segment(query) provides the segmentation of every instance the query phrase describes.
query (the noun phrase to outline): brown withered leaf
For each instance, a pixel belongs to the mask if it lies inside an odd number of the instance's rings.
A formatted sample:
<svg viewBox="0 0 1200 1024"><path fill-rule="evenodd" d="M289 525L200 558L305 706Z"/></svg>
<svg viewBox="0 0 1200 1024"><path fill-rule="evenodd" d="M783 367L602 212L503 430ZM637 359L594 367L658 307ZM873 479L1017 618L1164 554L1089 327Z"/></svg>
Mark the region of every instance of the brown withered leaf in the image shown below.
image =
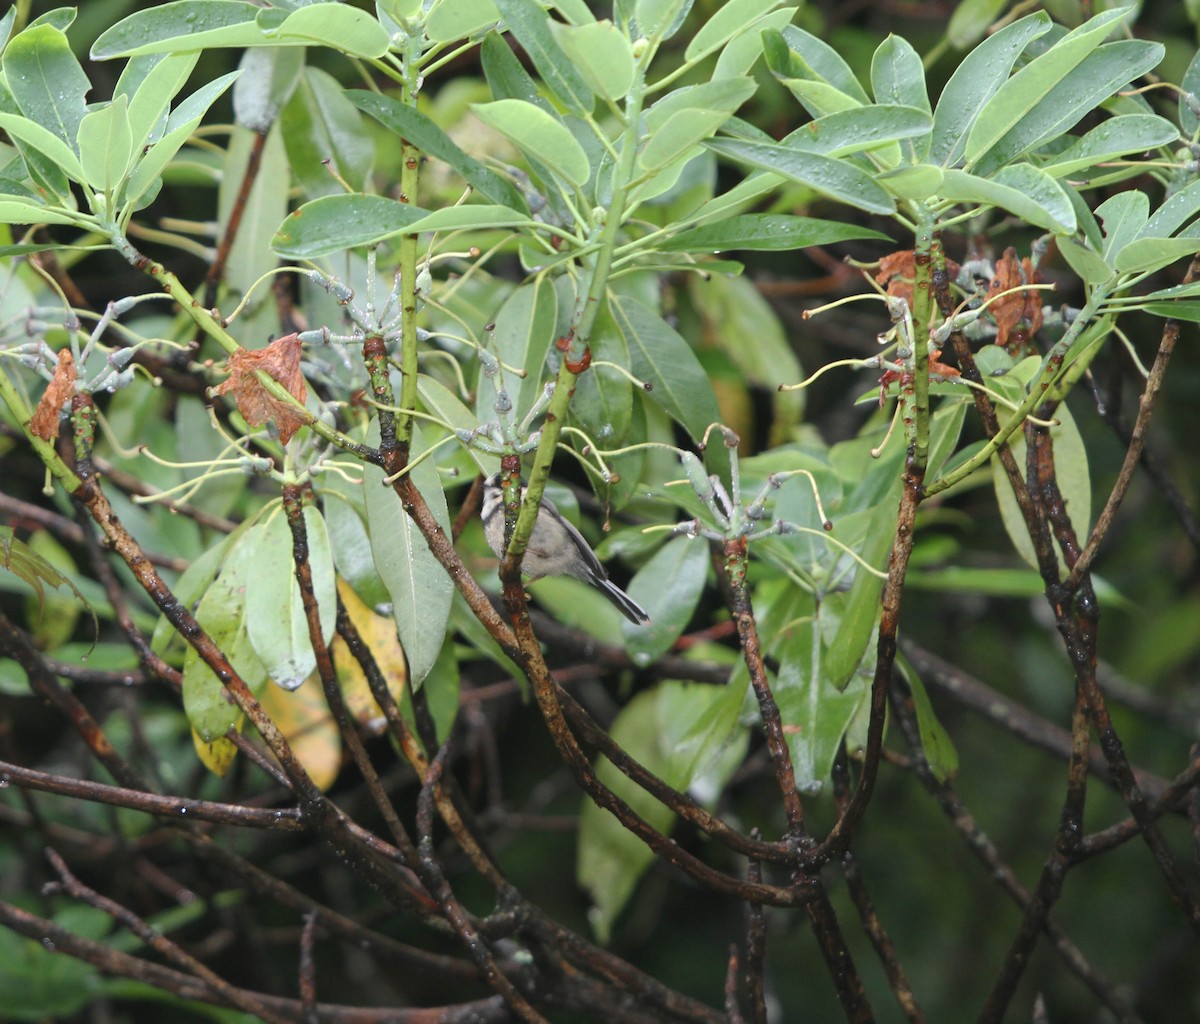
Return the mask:
<svg viewBox="0 0 1200 1024"><path fill-rule="evenodd" d="M237 349L228 359L229 379L213 389L215 394L231 394L242 415L251 426L260 426L269 419L275 419L282 442L286 444L306 422L292 406L275 398L263 387L256 374L260 370L272 377L303 405L308 392L300 368L302 345L296 333L280 337L261 350Z"/></svg>
<svg viewBox="0 0 1200 1024"><path fill-rule="evenodd" d="M882 258L875 276L876 281L885 287L886 293L890 296L904 298L911 309L914 299L915 255L913 250L899 250ZM947 273L951 279L957 276L960 268L958 263L948 258L945 260Z"/></svg>
<svg viewBox="0 0 1200 1024"><path fill-rule="evenodd" d="M997 325L996 344L1017 349L1022 353L1043 323L1042 303L1039 292L1033 290L1019 290L998 299L988 307ZM988 299L1011 289L1018 289L1023 285L1040 283L1041 279L1028 257L1018 261L1015 249L1009 247L996 265L996 272L989 286Z"/></svg>
<svg viewBox="0 0 1200 1024"><path fill-rule="evenodd" d="M70 348L64 348L58 352L58 362L52 380L40 400L30 423L30 432L46 441L53 441L58 435L60 417L63 409L74 396L77 371Z"/></svg>

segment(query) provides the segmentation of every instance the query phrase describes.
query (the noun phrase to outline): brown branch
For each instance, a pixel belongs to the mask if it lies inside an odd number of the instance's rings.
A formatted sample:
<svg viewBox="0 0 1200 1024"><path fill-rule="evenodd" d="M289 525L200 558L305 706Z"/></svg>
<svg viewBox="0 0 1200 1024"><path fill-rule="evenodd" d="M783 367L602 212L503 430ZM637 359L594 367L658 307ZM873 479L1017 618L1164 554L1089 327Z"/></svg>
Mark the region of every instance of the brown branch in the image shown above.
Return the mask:
<svg viewBox="0 0 1200 1024"><path fill-rule="evenodd" d="M71 543L83 544L84 533L79 524L64 515L32 504L0 492L0 512L6 516L10 524L16 526L31 524L47 529L59 538ZM182 572L190 564L185 560L163 554L147 553L148 560L154 565Z"/></svg>
<svg viewBox="0 0 1200 1024"><path fill-rule="evenodd" d="M841 865L849 894L859 914L859 918L883 968L894 995L906 1019L913 1024L923 1024L925 1018L897 955L895 947L882 922L866 888L866 882L853 851L849 848L842 854ZM849 798L849 779L843 750L835 761L832 778L835 799L841 808Z"/></svg>
<svg viewBox="0 0 1200 1024"><path fill-rule="evenodd" d="M910 747L915 755L910 766L926 790L931 795L972 854L981 862L988 874L1023 911L1032 898L1009 865L1003 861L995 846L950 784L936 779L924 755L912 697L895 684L890 695L893 711ZM1141 1024L1140 1018L1117 988L1096 970L1054 921L1047 919L1042 923L1044 932L1068 968L1081 979L1122 1024Z"/></svg>
<svg viewBox="0 0 1200 1024"><path fill-rule="evenodd" d="M259 1017L270 1024L289 1024L289 1019L261 1003L259 999L234 987L127 908L85 886L71 873L64 860L52 849L47 849L46 854L60 878L60 883L52 888L59 888L71 897L103 911L130 931L155 951L206 986L217 1000Z"/></svg>
<svg viewBox="0 0 1200 1024"><path fill-rule="evenodd" d="M731 945L728 956L724 990L725 999L724 1003L726 1024L746 1024L738 1004L737 991L738 963L738 954L736 945ZM755 1024L759 1024L758 1019Z"/></svg>
<svg viewBox="0 0 1200 1024"><path fill-rule="evenodd" d="M930 688L951 698L964 707L982 716L1023 742L1065 761L1070 757L1072 740L1070 732L1032 712L1021 704L948 662L906 636L900 640L900 648L924 683ZM1166 780L1144 769L1136 768L1133 773L1141 789L1155 800L1162 799L1170 784ZM1089 772L1115 789L1117 785L1102 751L1092 748L1089 752ZM1167 810L1177 809L1181 794Z"/></svg>
<svg viewBox="0 0 1200 1024"><path fill-rule="evenodd" d="M283 487L283 504L292 539L293 564L309 635L309 643L313 651L319 676L331 714L379 813L386 824L407 865L411 867L416 861L416 850L383 787L345 705L329 648L325 642L319 607L314 592L306 528L303 516L304 507L313 500L312 489L289 484Z"/></svg>
<svg viewBox="0 0 1200 1024"><path fill-rule="evenodd" d="M189 798L159 795L136 788L126 788L62 776L0 761L0 778L9 783L35 790L117 807L122 807L175 820L191 819L250 828L290 831L303 831L306 827L295 808L265 809Z"/></svg>
<svg viewBox="0 0 1200 1024"><path fill-rule="evenodd" d="M1154 821L1169 813L1186 813L1194 819L1196 811L1196 802L1200 793L1200 757L1193 744L1192 763L1168 785L1163 788L1151 804L1145 808L1142 820ZM1082 840L1077 854L1078 859L1092 856L1106 851L1141 833L1143 826L1138 819L1131 817ZM1139 778L1139 786L1145 791L1144 782Z"/></svg>
<svg viewBox="0 0 1200 1024"><path fill-rule="evenodd" d="M178 600L150 564L141 549L117 517L94 476L85 474L73 497L86 507L112 546L174 628L190 643L250 720L278 760L300 802L303 816L355 872L370 881L394 904L426 914L431 908L427 895L416 890L378 858L378 852L364 844L362 833L353 829L339 810L320 792L271 718L266 714L243 679L189 611Z"/></svg>
<svg viewBox="0 0 1200 1024"><path fill-rule="evenodd" d="M432 833L434 798L434 789L439 784L449 747L444 745L430 763L418 798L417 827L419 838L419 856L417 868L426 887L438 902L444 918L450 923L479 969L482 976L520 1019L531 1024L548 1024L544 1017L532 1006L499 966L485 939L479 932L470 916L460 904L435 857Z"/></svg>
<svg viewBox="0 0 1200 1024"><path fill-rule="evenodd" d="M1077 589L1113 525L1117 511L1127 492L1143 450L1147 427L1156 405L1168 364L1180 334L1180 324L1169 319L1164 326L1159 347L1139 403L1139 408L1125 456L1116 481L1086 543L1063 586L1070 591ZM1189 283L1200 266L1200 262L1193 260L1183 283Z"/></svg>
<svg viewBox="0 0 1200 1024"><path fill-rule="evenodd" d="M746 967L745 978L754 1024L768 1024L765 991L766 925L762 905L751 903L748 909L746 948ZM758 883L763 879L761 865L757 860L750 859L747 870L748 880ZM753 834L757 838L757 828Z"/></svg>
<svg viewBox="0 0 1200 1024"><path fill-rule="evenodd" d="M863 754L862 770L853 794L840 811L834 825L823 840L805 854L809 864L822 864L844 852L871 799L880 763L887 703L887 694L896 656L899 618L908 563L911 556L917 511L922 500L924 473L914 466L910 452L905 470L895 536L888 561L888 576L881 595L881 611L876 650L876 662L870 691L868 732Z"/></svg>
<svg viewBox="0 0 1200 1024"><path fill-rule="evenodd" d="M181 998L236 1008L215 995L208 986L188 974L150 962L77 935L56 923L29 913L0 900L0 924L38 943L88 963L111 975L131 978L171 993ZM512 1017L500 999L495 998L468 1003L415 1009L352 1007L329 1004L318 1004L318 1020L323 1024L508 1024ZM299 1001L236 989L286 1019L301 1019L303 1008Z"/></svg>
<svg viewBox="0 0 1200 1024"><path fill-rule="evenodd" d="M766 842L754 837L746 837L709 812L685 792L681 792L660 779L625 752L591 717L575 698L556 681L557 696L564 713L584 741L603 753L616 768L683 819L710 837L747 856L776 863L794 863L794 853L787 844Z"/></svg>
<svg viewBox="0 0 1200 1024"><path fill-rule="evenodd" d="M781 716L766 671L746 580L747 544L744 536L726 541L719 566L719 575L724 581L723 591L730 614L736 624L742 654L759 707L761 721L788 825L788 841L798 843L805 834L804 812Z"/></svg>

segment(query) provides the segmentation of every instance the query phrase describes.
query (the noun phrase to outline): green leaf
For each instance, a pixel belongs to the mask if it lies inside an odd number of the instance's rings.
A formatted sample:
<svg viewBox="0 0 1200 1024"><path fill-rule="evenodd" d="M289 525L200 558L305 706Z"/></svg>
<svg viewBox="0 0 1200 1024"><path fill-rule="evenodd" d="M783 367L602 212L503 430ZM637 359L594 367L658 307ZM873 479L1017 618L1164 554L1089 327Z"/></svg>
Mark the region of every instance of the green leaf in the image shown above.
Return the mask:
<svg viewBox="0 0 1200 1024"><path fill-rule="evenodd" d="M824 676L839 692L846 689L863 659L880 616L880 597L884 581L856 564L850 590L843 604L835 635L825 648L822 665ZM891 499L880 502L867 516L865 541L858 553L871 567L886 571L888 554L894 538L896 520L895 505ZM834 536L839 532L835 525Z"/></svg>
<svg viewBox="0 0 1200 1024"><path fill-rule="evenodd" d="M214 102L239 78L241 71L237 70L208 81L179 104L169 115L166 130L169 134L181 125L202 118Z"/></svg>
<svg viewBox="0 0 1200 1024"><path fill-rule="evenodd" d="M717 794L740 762L744 752L745 732L738 722L744 689L667 681L637 695L620 711L611 729L612 738L634 759L670 786L684 790L701 775L705 776L705 792ZM606 941L619 914L654 857L649 848L606 811L586 799L581 809L576 874L577 883L587 890L593 905L588 918L601 941ZM598 759L597 776L649 824L666 835L674 822L674 814L617 770L606 758Z"/></svg>
<svg viewBox="0 0 1200 1024"><path fill-rule="evenodd" d="M969 166L990 150L1089 55L1100 46L1131 8L1121 7L1098 14L1083 25L1069 33L1007 80L979 111L969 132L965 151Z"/></svg>
<svg viewBox="0 0 1200 1024"><path fill-rule="evenodd" d="M635 299L625 296L610 295L609 306L615 323L624 336L630 355L630 368L635 376L653 385L649 395L698 442L709 425L721 418L710 380L687 342L655 312Z"/></svg>
<svg viewBox="0 0 1200 1024"><path fill-rule="evenodd" d="M947 29L947 39L955 49L964 50L970 47L985 35L988 28L1008 4L1008 0L962 0L956 6L950 18Z"/></svg>
<svg viewBox="0 0 1200 1024"><path fill-rule="evenodd" d="M778 6L779 0L729 0L719 6L699 27L688 43L684 55L687 62L697 61L724 45L731 39L740 34L761 17Z"/></svg>
<svg viewBox="0 0 1200 1024"><path fill-rule="evenodd" d="M1180 82L1181 93L1178 103L1179 123L1184 134L1194 137L1200 129L1200 101L1197 97L1200 92L1200 50L1198 50L1191 60Z"/></svg>
<svg viewBox="0 0 1200 1024"><path fill-rule="evenodd" d="M588 7L586 0L553 0L552 6L560 12L571 25L588 25L596 22L596 17Z"/></svg>
<svg viewBox="0 0 1200 1024"><path fill-rule="evenodd" d="M884 233L850 223L783 214L748 214L732 217L717 223L685 231L659 244L658 249L666 251L708 252L732 250L776 251L831 244L848 240L865 239L890 240Z"/></svg>
<svg viewBox="0 0 1200 1024"><path fill-rule="evenodd" d="M928 114L933 113L926 87L924 68L920 57L908 41L890 33L873 54L871 68L871 80L876 104L918 108Z"/></svg>
<svg viewBox="0 0 1200 1024"><path fill-rule="evenodd" d="M866 92L846 61L834 48L816 36L796 26L789 25L782 30L781 37L789 49L799 57L812 80L828 83L842 93L865 105L870 102Z"/></svg>
<svg viewBox="0 0 1200 1024"><path fill-rule="evenodd" d="M1174 143L1179 137L1178 129L1167 120L1153 115L1129 114L1108 119L1089 132L1064 151L1056 155L1042 167L1046 172L1057 178L1061 178L1073 172L1130 154L1151 150Z"/></svg>
<svg viewBox="0 0 1200 1024"><path fill-rule="evenodd" d="M669 38L677 31L693 4L694 0L635 0L635 8L638 31L642 36L661 40Z"/></svg>
<svg viewBox="0 0 1200 1024"><path fill-rule="evenodd" d="M346 91L336 79L318 68L304 67L291 97L282 111L282 132L290 166L302 188L312 198L342 190L322 161L332 159L339 176L353 188L361 190L366 186L375 155L374 143L359 110L347 97Z"/></svg>
<svg viewBox="0 0 1200 1024"><path fill-rule="evenodd" d="M243 0L178 0L135 12L103 32L92 46L91 57L96 60L155 53L181 52L212 48L314 45L327 46L354 57L377 60L387 52L391 40L379 22L365 12L342 2L313 3L286 13L278 8L265 9Z"/></svg>
<svg viewBox="0 0 1200 1024"><path fill-rule="evenodd" d="M245 543L234 546L217 579L207 589L196 611L197 622L227 658L240 677L254 690L266 679L266 669L248 642L246 594L253 553L252 548ZM203 743L211 744L225 736L229 730L240 728L243 712L228 696L219 678L189 644L185 654L182 677L182 697L188 721Z"/></svg>
<svg viewBox="0 0 1200 1024"><path fill-rule="evenodd" d="M1059 404L1055 411L1056 425L1050 429L1058 487L1064 500L1067 513L1080 544L1085 542L1091 526L1091 492L1088 453L1072 415L1065 404ZM1007 477L997 458L993 456L993 481L1002 521L1020 557L1033 568L1038 568L1034 548ZM1026 447L1023 431L1018 430L1010 436L1009 445L1018 466L1025 477ZM1058 553L1060 568L1065 569L1062 556Z"/></svg>
<svg viewBox="0 0 1200 1024"><path fill-rule="evenodd" d="M799 7L785 7L764 16L753 22L747 22L741 31L730 39L721 51L711 76L714 80L726 77L742 76L748 74L763 52L763 38L765 33L778 33L791 22ZM732 3L721 5L720 12L728 10ZM717 20L715 15L706 22L706 26Z"/></svg>
<svg viewBox="0 0 1200 1024"><path fill-rule="evenodd" d="M923 753L932 774L939 783L944 783L957 774L959 763L958 755L951 738L936 716L923 683L918 674L901 654L896 660L896 665L904 679L912 698Z"/></svg>
<svg viewBox="0 0 1200 1024"><path fill-rule="evenodd" d="M86 112L85 97L91 87L90 82L73 53L63 32L49 23L26 29L13 38L3 53L2 62L5 79L18 107L25 116L53 134L68 148L74 146L80 125Z"/></svg>
<svg viewBox="0 0 1200 1024"><path fill-rule="evenodd" d="M471 430L479 425L479 419L460 397L436 379L426 374L418 374L418 394L426 410L454 430ZM484 457L478 448L467 446L462 449L474 463L479 472L486 476L495 470L495 462Z"/></svg>
<svg viewBox="0 0 1200 1024"><path fill-rule="evenodd" d="M114 99L123 95L128 96L130 128L135 151L140 151L150 142L161 138L165 132L167 116L170 104L182 88L200 58L198 53L190 54L150 55L129 59L114 91Z"/></svg>
<svg viewBox="0 0 1200 1024"><path fill-rule="evenodd" d="M444 642L455 587L404 508L394 490L383 482L383 471L373 466L365 466L363 490L367 515L367 527L376 566L392 599L393 613L409 668L411 686L419 686L435 665ZM450 519L436 463L428 458L411 471L412 481L421 493L439 524L449 535ZM427 447L420 431L414 430L412 454L417 457ZM373 420L366 443L378 445L378 422Z"/></svg>
<svg viewBox="0 0 1200 1024"><path fill-rule="evenodd" d="M347 481L333 472L321 476L319 491L333 558L339 579L348 583L360 599L370 607L380 607L389 602L390 597L376 569L364 520L365 513L361 485Z"/></svg>
<svg viewBox="0 0 1200 1024"><path fill-rule="evenodd" d="M265 337L278 328L278 312L268 290L250 291L263 274L263 268L274 264L271 243L280 223L286 216L288 205L287 193L276 184L288 178L287 159L280 126L277 122L268 133L259 153L260 164L247 197L241 188L259 139L257 134L242 126L235 126L229 140L217 197L218 223L228 224L236 211L241 210L241 220L225 266L224 283L235 297L250 296L250 301L238 316L239 329L248 337Z"/></svg>
<svg viewBox="0 0 1200 1024"><path fill-rule="evenodd" d="M249 48L242 56L239 67L242 73L234 86L233 105L235 123L258 133L265 133L272 127L296 85L304 66L304 49L299 47L277 48L260 48Z"/></svg>
<svg viewBox="0 0 1200 1024"><path fill-rule="evenodd" d="M833 762L852 719L869 692L864 679L855 680L843 690L833 688L814 649L819 623L814 621L795 625L783 638L775 654L780 664L773 688L792 759L798 787L804 793L813 794L821 792L829 778Z"/></svg>
<svg viewBox="0 0 1200 1024"><path fill-rule="evenodd" d="M804 405L804 391L778 392L779 384L801 380L804 375L792 343L777 314L752 281L746 277L689 275L687 291L703 321L703 337L724 352L735 369L730 375L740 386L743 382L760 387L769 395L774 411L771 421L772 440L781 441L789 429L800 421ZM754 339L754 344L746 344L746 339Z"/></svg>
<svg viewBox="0 0 1200 1024"><path fill-rule="evenodd" d="M298 582L295 577L292 534L285 515L280 508L264 522L248 531L241 541L249 549L245 588L245 598L248 638L271 680L286 690L295 690L315 670L316 663ZM331 640L335 623L337 598L334 568L327 530L319 510L310 506L303 510L313 591L318 607L322 638L327 645Z"/></svg>
<svg viewBox="0 0 1200 1024"><path fill-rule="evenodd" d="M602 362L624 367L630 366L630 353L623 335L617 328L606 306L596 317L588 343L592 356L592 363L588 370L577 378L570 408L570 416L591 438L604 448L625 441L630 429L633 411L632 384L626 376L609 365L598 365Z"/></svg>
<svg viewBox="0 0 1200 1024"><path fill-rule="evenodd" d="M1095 209L1095 216L1103 225L1105 238L1102 254L1107 263L1112 263L1117 252L1142 233L1149 219L1149 197L1139 189L1131 189L1117 193Z"/></svg>
<svg viewBox="0 0 1200 1024"><path fill-rule="evenodd" d="M1195 281L1189 284L1174 286L1153 291L1141 297L1144 300L1165 300L1196 296L1200 294L1200 281Z"/></svg>
<svg viewBox="0 0 1200 1024"><path fill-rule="evenodd" d="M1027 16L999 30L966 55L944 87L936 108L929 160L951 167L960 162L968 134L979 113L1007 79L1014 65L1030 41L1046 33L1052 24L1044 11Z"/></svg>
<svg viewBox="0 0 1200 1024"><path fill-rule="evenodd" d="M1114 261L1114 267L1119 274L1143 273L1160 269L1183 258L1192 256L1200 251L1200 239L1183 237L1171 238L1147 238L1143 237L1131 242L1119 250Z"/></svg>
<svg viewBox="0 0 1200 1024"><path fill-rule="evenodd" d="M507 42L497 33L489 33L484 39L481 49L481 61L487 83L494 98L518 98L534 104L549 112L555 109L541 94L537 85Z"/></svg>
<svg viewBox="0 0 1200 1024"><path fill-rule="evenodd" d="M512 34L525 50L547 87L570 111L582 115L590 113L594 104L594 97L583 76L557 44L550 29L548 16L535 0L496 0L496 4Z"/></svg>
<svg viewBox="0 0 1200 1024"><path fill-rule="evenodd" d="M0 567L20 579L32 588L39 603L45 600L45 583L55 589L66 584L82 605L90 610L90 606L74 583L33 547L15 538L12 527L0 526Z"/></svg>
<svg viewBox="0 0 1200 1024"><path fill-rule="evenodd" d="M191 609L207 591L226 557L244 533L253 527L253 522L247 519L231 534L221 539L192 562L172 587L172 591L181 606ZM165 616L160 615L151 637L151 649L157 654L162 655L173 640L181 639Z"/></svg>
<svg viewBox="0 0 1200 1024"><path fill-rule="evenodd" d="M547 374L547 357L555 336L555 326L558 313L557 298L552 278L539 276L513 291L496 315L493 335L497 356L503 363L527 370L524 378L505 374L504 381L515 417L519 421L529 410L541 393ZM485 381L481 371L477 392L476 410L480 421L489 419L494 400L493 386Z"/></svg>
<svg viewBox="0 0 1200 1024"><path fill-rule="evenodd" d="M1169 302L1148 302L1138 308L1155 316L1196 323L1200 323L1200 302L1173 301Z"/></svg>
<svg viewBox="0 0 1200 1024"><path fill-rule="evenodd" d="M0 199L0 223L9 224L80 224L88 219L83 216L65 212L30 202Z"/></svg>
<svg viewBox="0 0 1200 1024"><path fill-rule="evenodd" d="M406 139L428 156L444 161L456 171L479 193L496 203L516 209L526 209L526 205L519 191L509 182L466 153L435 123L416 109L393 98L365 91L351 91L345 94L358 108L373 117L397 135Z"/></svg>
<svg viewBox="0 0 1200 1024"><path fill-rule="evenodd" d="M891 194L900 198L923 201L939 194L944 180L944 172L941 167L926 163L913 165L904 165L876 174L876 181Z"/></svg>
<svg viewBox="0 0 1200 1024"><path fill-rule="evenodd" d="M974 171L985 176L1034 149L1058 138L1114 93L1156 66L1162 59L1164 48L1159 44L1133 40L1126 40L1106 45L1091 53L1060 81L994 145L974 160Z"/></svg>
<svg viewBox="0 0 1200 1024"><path fill-rule="evenodd" d="M851 108L822 116L789 134L780 144L785 148L832 157L840 157L863 151L877 150L900 140L917 139L928 134L931 123L929 113L915 107L880 104ZM909 156L915 159L913 147L908 146Z"/></svg>
<svg viewBox="0 0 1200 1024"><path fill-rule="evenodd" d="M743 77L716 80L674 90L646 110L644 118L650 136L663 129L676 113L689 109L723 112L729 116L753 95L757 87L753 77Z"/></svg>
<svg viewBox="0 0 1200 1024"><path fill-rule="evenodd" d="M627 589L630 596L645 608L650 618L649 624L637 625L627 622L622 625L626 648L635 665L647 666L669 651L689 624L703 593L710 559L707 543L681 535L666 543L636 574Z"/></svg>
<svg viewBox="0 0 1200 1024"><path fill-rule="evenodd" d="M1073 271L1090 287L1107 282L1115 276L1113 268L1108 265L1103 258L1088 247L1065 235L1061 235L1055 240L1059 251Z"/></svg>
<svg viewBox="0 0 1200 1024"><path fill-rule="evenodd" d="M1200 209L1200 181L1194 181L1170 196L1139 229L1138 233L1144 237L1168 237L1174 234L1184 223L1192 218Z"/></svg>
<svg viewBox="0 0 1200 1024"><path fill-rule="evenodd" d="M152 145L148 152L137 162L130 177L125 193L126 201L137 205L142 197L151 191L160 180L162 173L170 162L199 126L200 120L198 118L179 125Z"/></svg>
<svg viewBox="0 0 1200 1024"><path fill-rule="evenodd" d="M687 108L674 113L661 128L652 132L638 155L638 166L645 171L657 170L688 154L691 149L702 141L711 138L730 116L724 111Z"/></svg>
<svg viewBox="0 0 1200 1024"><path fill-rule="evenodd" d="M614 101L624 97L633 83L635 67L629 40L610 20L567 26L557 22L549 22L554 36L565 55L570 58L592 91L601 96Z"/></svg>
<svg viewBox="0 0 1200 1024"><path fill-rule="evenodd" d="M17 9L14 4L0 19L0 52L6 47L13 27L15 23Z"/></svg>
<svg viewBox="0 0 1200 1024"><path fill-rule="evenodd" d="M988 180L956 169L946 169L940 194L943 198L962 203L992 206L1002 209L1036 226L1055 233L1072 234L1076 227L1075 212L1068 196L1053 178L1029 164L1019 164L1004 168Z"/></svg>
<svg viewBox="0 0 1200 1024"><path fill-rule="evenodd" d="M471 109L480 120L509 139L514 145L558 174L574 185L583 185L590 177L591 167L586 152L567 127L552 115L535 105L519 99L503 99L486 103L472 104Z"/></svg>
<svg viewBox="0 0 1200 1024"><path fill-rule="evenodd" d="M107 195L121 182L129 168L133 153L133 140L128 114L128 102L125 96L121 96L112 102L86 115L80 123L78 137L80 160L86 181L96 190Z"/></svg>
<svg viewBox="0 0 1200 1024"><path fill-rule="evenodd" d="M719 154L779 174L788 179L807 186L819 193L870 213L891 214L896 210L892 197L865 172L851 163L778 145L726 139L720 139L705 144Z"/></svg>
<svg viewBox="0 0 1200 1024"><path fill-rule="evenodd" d="M317 198L292 212L280 226L271 243L272 248L285 258L310 259L339 252L357 246L375 244L398 234L427 215L428 211L386 197L363 194L339 194Z"/></svg>
<svg viewBox="0 0 1200 1024"><path fill-rule="evenodd" d="M72 147L36 122L16 114L0 113L0 127L13 138L26 144L45 156L74 181L84 181L85 177L81 164Z"/></svg>
<svg viewBox="0 0 1200 1024"><path fill-rule="evenodd" d="M500 19L501 15L493 0L438 0L431 9L425 23L426 33L431 41L437 43L450 43L471 37L495 25Z"/></svg>

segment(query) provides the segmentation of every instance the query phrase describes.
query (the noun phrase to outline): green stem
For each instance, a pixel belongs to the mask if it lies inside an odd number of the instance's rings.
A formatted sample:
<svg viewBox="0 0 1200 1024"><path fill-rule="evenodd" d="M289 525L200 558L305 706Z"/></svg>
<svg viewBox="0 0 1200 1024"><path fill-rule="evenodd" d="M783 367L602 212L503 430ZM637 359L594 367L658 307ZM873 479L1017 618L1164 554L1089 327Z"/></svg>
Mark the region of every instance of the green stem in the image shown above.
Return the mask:
<svg viewBox="0 0 1200 1024"><path fill-rule="evenodd" d="M642 55L625 104L625 127L620 158L615 175L613 194L595 252L585 258L585 283L575 308L571 326L570 340L581 343L585 352L595 321L604 302L620 230L635 169L638 144L638 128L645 91L645 72L653 56L654 47L650 45ZM515 526L502 569L502 577L515 568L526 549L568 410L578 374L571 366L578 366L569 349L563 352L554 394L547 410L541 437L530 474L527 493Z"/></svg>
<svg viewBox="0 0 1200 1024"><path fill-rule="evenodd" d="M402 237L399 244L401 324L401 384L399 405L403 411L397 419L397 441L406 459L412 438L415 419L405 411L415 409L418 393L418 358L416 312L416 290L418 251L418 237L410 234ZM419 86L419 58L421 54L421 35L408 34L404 46L405 79L401 92L402 102L415 108ZM400 195L402 203L415 201L419 180L420 152L405 138L402 142L401 159Z"/></svg>
<svg viewBox="0 0 1200 1024"><path fill-rule="evenodd" d="M1072 347L1088 328L1107 331L1105 325L1109 318L1105 317L1097 325L1093 323L1108 294L1097 288L1092 294L1065 334L1048 352L1038 376L1031 384L1027 395L989 441L971 458L924 488L926 498L956 484L984 465L990 458L1024 422L1042 402L1052 395L1052 388L1062 377L1064 360Z"/></svg>
<svg viewBox="0 0 1200 1024"><path fill-rule="evenodd" d="M928 210L921 206L918 212L917 230L915 236L914 268L913 333L914 378L913 385L912 434L914 438L912 456L912 467L923 474L927 464L929 447L929 361L928 342L936 311L932 282L934 259L940 243L934 232L934 221Z"/></svg>

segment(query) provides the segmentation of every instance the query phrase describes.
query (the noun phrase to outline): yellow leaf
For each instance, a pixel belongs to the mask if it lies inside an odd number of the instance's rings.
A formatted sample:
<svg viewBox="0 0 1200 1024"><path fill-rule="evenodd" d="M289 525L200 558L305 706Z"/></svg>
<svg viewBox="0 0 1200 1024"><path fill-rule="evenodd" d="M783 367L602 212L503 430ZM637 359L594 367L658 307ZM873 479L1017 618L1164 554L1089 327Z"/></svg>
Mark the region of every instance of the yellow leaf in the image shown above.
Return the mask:
<svg viewBox="0 0 1200 1024"><path fill-rule="evenodd" d="M348 614L385 677L389 691L398 704L402 702L406 687L406 665L393 618L376 614L361 601L347 582L339 578L338 592ZM374 698L362 669L340 636L336 636L331 647L338 679L348 710L358 724L375 735L383 732L386 726L382 710Z"/></svg>
<svg viewBox="0 0 1200 1024"><path fill-rule="evenodd" d="M326 702L319 680L314 676L307 679L298 689L288 692L277 686L267 686L260 696L260 704L280 730L295 754L316 785L326 791L336 779L340 768L342 751L339 731Z"/></svg>
<svg viewBox="0 0 1200 1024"><path fill-rule="evenodd" d="M211 741L204 741L197 731L193 729L192 734L194 746L199 758L206 768L219 777L224 777L232 763L237 753L237 746L233 741L225 736L216 737Z"/></svg>

